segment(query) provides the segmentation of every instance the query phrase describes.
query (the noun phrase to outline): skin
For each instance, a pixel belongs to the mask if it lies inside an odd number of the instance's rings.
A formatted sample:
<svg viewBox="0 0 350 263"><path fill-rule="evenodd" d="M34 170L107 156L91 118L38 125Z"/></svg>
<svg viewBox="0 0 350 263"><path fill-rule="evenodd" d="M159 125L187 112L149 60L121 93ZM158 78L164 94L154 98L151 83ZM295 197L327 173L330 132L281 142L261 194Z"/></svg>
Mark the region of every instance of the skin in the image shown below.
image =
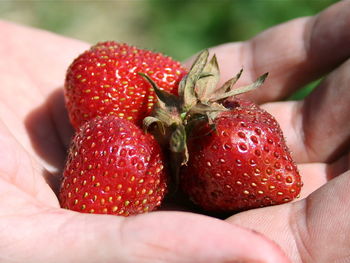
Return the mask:
<svg viewBox="0 0 350 263"><path fill-rule="evenodd" d="M244 73L237 86L249 83L267 70L271 74L261 89L245 95L259 103L278 119L301 173L305 185L300 199L292 203L238 213L224 220L184 211L163 211L127 218L112 216L83 214L61 209L56 196L60 177L72 131L64 106L62 87L66 68L72 60L90 45L55 35L51 33L0 21L0 30L2 37L0 44L0 146L0 262L11 262L194 262L283 262L307 263L350 262L350 195L349 146L350 142L349 113L350 53L350 1L342 1L332 6L317 16L297 19L265 31L247 42L231 43L212 48L211 52L217 54L223 81L238 72L243 65ZM301 102L281 102L281 100L305 84L326 74L327 76L311 95Z"/></svg>

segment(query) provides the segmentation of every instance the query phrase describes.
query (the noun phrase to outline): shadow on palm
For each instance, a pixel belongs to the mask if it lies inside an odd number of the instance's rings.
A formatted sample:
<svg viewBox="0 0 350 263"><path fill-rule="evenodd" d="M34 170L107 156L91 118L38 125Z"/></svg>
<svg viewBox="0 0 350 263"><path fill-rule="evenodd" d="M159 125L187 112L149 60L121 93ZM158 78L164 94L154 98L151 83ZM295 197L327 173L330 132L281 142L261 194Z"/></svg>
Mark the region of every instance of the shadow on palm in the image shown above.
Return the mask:
<svg viewBox="0 0 350 263"><path fill-rule="evenodd" d="M47 98L44 103L29 113L25 119L25 126L33 148L35 152L49 168L43 171L43 177L55 193L57 195L59 188L60 180L63 172L66 155L68 151L69 143L74 132L70 124L65 106L63 91L62 86L52 92Z"/></svg>

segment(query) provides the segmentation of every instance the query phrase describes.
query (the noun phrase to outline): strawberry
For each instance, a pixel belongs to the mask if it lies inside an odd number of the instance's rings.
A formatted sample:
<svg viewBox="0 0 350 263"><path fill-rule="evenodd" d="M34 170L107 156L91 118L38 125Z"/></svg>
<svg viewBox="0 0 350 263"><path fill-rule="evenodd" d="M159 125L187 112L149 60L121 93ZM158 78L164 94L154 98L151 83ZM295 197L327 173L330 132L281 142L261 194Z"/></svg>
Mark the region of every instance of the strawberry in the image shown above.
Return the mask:
<svg viewBox="0 0 350 263"><path fill-rule="evenodd" d="M61 206L65 208L80 212L113 214L126 216L154 210L160 205L167 191L167 178L165 170L163 157L159 145L151 134L144 134L142 130L132 123L116 116L109 115L102 117L97 117L85 123L78 131L73 139L65 168L59 195Z"/></svg>
<svg viewBox="0 0 350 263"><path fill-rule="evenodd" d="M291 157L279 126L273 116L256 106L244 106L247 102L237 99L235 102L236 106L230 110L221 113L214 119L215 132L208 126L193 131L188 143L189 161L181 170L181 184L183 189L190 197L192 201L208 211L223 212L229 212L288 202L294 199L300 192L301 181L297 168Z"/></svg>
<svg viewBox="0 0 350 263"><path fill-rule="evenodd" d="M237 95L254 89L261 86L267 76L267 72L250 85L236 89L232 87L241 76L242 70L234 77L226 82L222 87L218 88L219 70L215 56L208 62L209 51L203 51L198 57L188 74L179 84L179 98L173 95L160 90L150 77L145 76L152 84L160 101L152 116L145 119L146 126L156 122L165 135L170 134L168 142L174 159L173 163L181 166L173 165L172 169L176 179L180 184L183 190L194 203L206 210L216 212L234 212L264 206L284 203L292 200L298 196L302 185L301 179L296 165L292 159L279 125L273 116L250 101L239 99Z"/></svg>
<svg viewBox="0 0 350 263"><path fill-rule="evenodd" d="M131 121L137 125L141 125L143 118L147 116L151 111L156 100L155 94L149 83L142 78L138 73L140 72L151 76L160 88L176 95L179 81L187 71L181 67L180 63L170 58L159 53L154 53L150 51L136 48L136 47L111 41L96 44L75 59L67 71L65 83L65 98L70 120L73 126L77 128L83 123L97 116L103 116L112 114Z"/></svg>

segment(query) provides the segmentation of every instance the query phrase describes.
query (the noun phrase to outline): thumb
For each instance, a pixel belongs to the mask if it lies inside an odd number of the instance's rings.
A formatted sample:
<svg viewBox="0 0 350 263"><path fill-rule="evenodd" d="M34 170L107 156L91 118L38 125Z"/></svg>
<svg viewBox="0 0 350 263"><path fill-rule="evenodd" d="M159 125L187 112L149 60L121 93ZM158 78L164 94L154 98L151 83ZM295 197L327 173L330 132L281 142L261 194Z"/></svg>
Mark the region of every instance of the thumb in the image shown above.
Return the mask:
<svg viewBox="0 0 350 263"><path fill-rule="evenodd" d="M274 262L283 263L288 261L282 252L275 244L254 232L237 226L233 226L221 220L195 214L176 212L158 212L132 218L124 222L121 233L126 237L124 240L128 247L131 255L133 251L140 251L140 254L134 254L134 258L131 262L204 262L267 262L271 263ZM138 259L137 255L144 255Z"/></svg>
<svg viewBox="0 0 350 263"><path fill-rule="evenodd" d="M158 212L126 218L111 216L82 214L68 211L61 215L62 221L51 229L50 233L45 233L47 240L41 238L41 249L36 250L40 253L31 256L26 262L88 262L149 263L161 262L172 263L190 263L197 262L201 263L226 262L250 262L285 263L289 262L277 245L258 234L249 230L230 224L220 220L200 215L180 212ZM34 246L38 248L38 241Z"/></svg>

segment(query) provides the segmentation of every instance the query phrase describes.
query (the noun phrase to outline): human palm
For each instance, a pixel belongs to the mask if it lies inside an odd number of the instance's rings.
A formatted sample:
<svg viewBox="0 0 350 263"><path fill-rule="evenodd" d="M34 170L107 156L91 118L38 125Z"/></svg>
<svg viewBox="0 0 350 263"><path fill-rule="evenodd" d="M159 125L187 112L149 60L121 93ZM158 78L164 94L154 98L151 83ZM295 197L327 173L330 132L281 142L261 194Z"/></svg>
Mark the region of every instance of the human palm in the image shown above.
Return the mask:
<svg viewBox="0 0 350 263"><path fill-rule="evenodd" d="M222 73L222 81L226 80L243 66L245 70L240 83L249 82L265 71L271 72L269 78L264 86L248 96L258 102L275 101L285 97L304 84L331 71L327 77L306 100L298 102L274 102L262 105L279 120L304 181L301 199L293 203L252 210L236 214L224 221L188 212L162 211L126 218L114 216L83 214L61 209L56 196L60 177L72 131L65 110L62 89L65 71L71 60L88 47L85 43L57 36L50 33L4 23L0 23L3 40L0 44L0 146L0 262L244 262L289 262L279 248L294 262L350 262L350 216L347 212L350 208L350 198L347 190L350 186L349 157L350 129L347 124L350 96L346 89L350 82L350 69L349 28L350 3L344 1L330 8L316 18L299 19L269 30L247 42L222 45L211 50L217 54Z"/></svg>

